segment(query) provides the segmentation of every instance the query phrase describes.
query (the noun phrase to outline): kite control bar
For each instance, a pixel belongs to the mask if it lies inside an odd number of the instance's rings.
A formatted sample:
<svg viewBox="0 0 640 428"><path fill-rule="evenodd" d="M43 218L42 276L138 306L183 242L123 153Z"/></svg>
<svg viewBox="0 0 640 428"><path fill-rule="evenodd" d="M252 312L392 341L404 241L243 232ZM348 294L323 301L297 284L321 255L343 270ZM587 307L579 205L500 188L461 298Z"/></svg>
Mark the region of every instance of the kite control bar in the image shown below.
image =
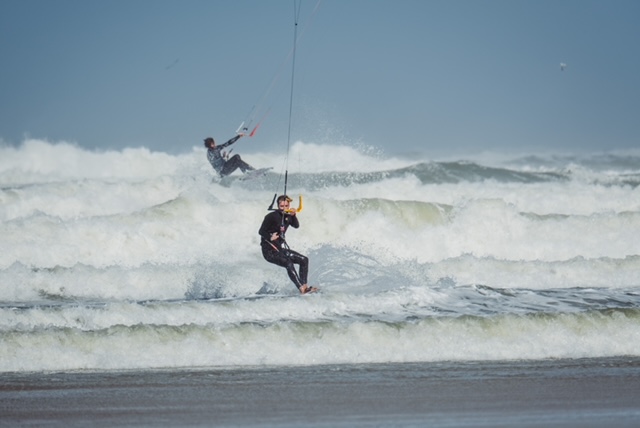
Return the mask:
<svg viewBox="0 0 640 428"><path fill-rule="evenodd" d="M299 203L297 208L292 208L285 210L285 212L290 214L297 213L301 212L303 209L303 196L299 194ZM278 209L278 207L274 208L274 205L276 201L277 195L277 193L275 193L272 201L268 209L270 211L274 211Z"/></svg>

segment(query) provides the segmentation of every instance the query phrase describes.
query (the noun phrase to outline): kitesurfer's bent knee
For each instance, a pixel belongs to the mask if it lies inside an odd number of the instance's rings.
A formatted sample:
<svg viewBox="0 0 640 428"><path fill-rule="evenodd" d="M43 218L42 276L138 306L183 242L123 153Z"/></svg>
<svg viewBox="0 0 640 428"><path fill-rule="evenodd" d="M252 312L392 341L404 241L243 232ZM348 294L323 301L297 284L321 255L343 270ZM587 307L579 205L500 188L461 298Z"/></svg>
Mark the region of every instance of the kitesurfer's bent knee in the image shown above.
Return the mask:
<svg viewBox="0 0 640 428"><path fill-rule="evenodd" d="M243 173L247 171L254 170L254 168L245 162L241 159L240 155L236 154L228 160L225 163L220 173L221 176L225 176L229 175L239 168Z"/></svg>
<svg viewBox="0 0 640 428"><path fill-rule="evenodd" d="M308 263L308 258L292 250L288 250L289 255L288 256L278 251L274 251L264 247L262 253L265 260L273 264L286 268L288 276L297 288L299 289L307 283ZM295 264L300 264L300 275L295 269Z"/></svg>
<svg viewBox="0 0 640 428"><path fill-rule="evenodd" d="M301 285L307 284L309 258L293 250L289 250L289 259L293 264L297 264L300 266L298 275Z"/></svg>

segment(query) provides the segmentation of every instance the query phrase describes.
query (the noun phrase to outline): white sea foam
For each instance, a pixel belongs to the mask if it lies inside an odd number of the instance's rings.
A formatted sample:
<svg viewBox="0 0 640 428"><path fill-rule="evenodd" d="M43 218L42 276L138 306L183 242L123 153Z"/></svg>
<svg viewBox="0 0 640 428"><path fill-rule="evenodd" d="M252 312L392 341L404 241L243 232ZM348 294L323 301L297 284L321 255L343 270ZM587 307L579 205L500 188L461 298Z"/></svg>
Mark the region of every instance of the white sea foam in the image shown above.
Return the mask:
<svg viewBox="0 0 640 428"><path fill-rule="evenodd" d="M274 194L282 192L284 154L252 152L242 156L255 166L274 166L273 172L258 180L239 181L239 174L221 180L214 175L200 146L176 156L139 149L106 152L88 151L71 144L29 140L19 147L0 147L0 334L0 371L222 365L297 364L612 356L637 354L640 294L640 158L627 156L496 158L482 162L387 158L365 148L295 143L288 159L290 196L304 195L300 229L287 232L288 244L311 257L310 281L321 286L322 294L300 298L282 268L266 263L261 256L257 231Z"/></svg>

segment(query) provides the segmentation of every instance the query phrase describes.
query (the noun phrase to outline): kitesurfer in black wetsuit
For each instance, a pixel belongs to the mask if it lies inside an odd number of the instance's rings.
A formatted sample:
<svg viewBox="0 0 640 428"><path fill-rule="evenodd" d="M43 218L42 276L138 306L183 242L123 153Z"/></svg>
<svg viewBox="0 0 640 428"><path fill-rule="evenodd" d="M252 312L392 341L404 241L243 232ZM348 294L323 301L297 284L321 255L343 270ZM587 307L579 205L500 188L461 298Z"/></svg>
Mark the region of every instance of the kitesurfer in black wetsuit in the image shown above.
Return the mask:
<svg viewBox="0 0 640 428"><path fill-rule="evenodd" d="M255 169L241 159L240 155L237 154L227 160L228 156L227 152L222 152L223 149L231 145L244 135L242 132L221 145L216 145L216 144L213 138L209 137L204 140L204 144L207 149L207 157L214 170L222 177L229 175L235 171L238 167L243 172L250 171Z"/></svg>
<svg viewBox="0 0 640 428"><path fill-rule="evenodd" d="M308 267L309 261L307 257L289 248L285 240L285 234L289 226L295 228L299 228L299 222L295 210L288 212L291 200L287 195L282 195L277 198L278 210L273 211L266 215L258 232L261 237L261 246L264 259L269 262L286 268L288 275L299 291L303 294L318 290L314 287L307 286ZM295 264L299 264L299 272L295 272Z"/></svg>

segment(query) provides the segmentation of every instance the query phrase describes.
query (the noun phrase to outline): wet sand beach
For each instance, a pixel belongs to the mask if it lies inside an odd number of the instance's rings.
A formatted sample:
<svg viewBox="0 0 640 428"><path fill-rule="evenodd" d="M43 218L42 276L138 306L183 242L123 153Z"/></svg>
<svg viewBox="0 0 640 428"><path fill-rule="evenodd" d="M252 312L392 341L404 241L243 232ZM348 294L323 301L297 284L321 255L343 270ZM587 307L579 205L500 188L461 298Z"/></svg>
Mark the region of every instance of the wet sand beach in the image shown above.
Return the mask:
<svg viewBox="0 0 640 428"><path fill-rule="evenodd" d="M248 426L274 427L299 426L551 426L574 427L597 426L640 426L640 360L636 358L608 358L602 359L495 362L459 362L257 368L51 373L3 373L0 391L0 426Z"/></svg>

